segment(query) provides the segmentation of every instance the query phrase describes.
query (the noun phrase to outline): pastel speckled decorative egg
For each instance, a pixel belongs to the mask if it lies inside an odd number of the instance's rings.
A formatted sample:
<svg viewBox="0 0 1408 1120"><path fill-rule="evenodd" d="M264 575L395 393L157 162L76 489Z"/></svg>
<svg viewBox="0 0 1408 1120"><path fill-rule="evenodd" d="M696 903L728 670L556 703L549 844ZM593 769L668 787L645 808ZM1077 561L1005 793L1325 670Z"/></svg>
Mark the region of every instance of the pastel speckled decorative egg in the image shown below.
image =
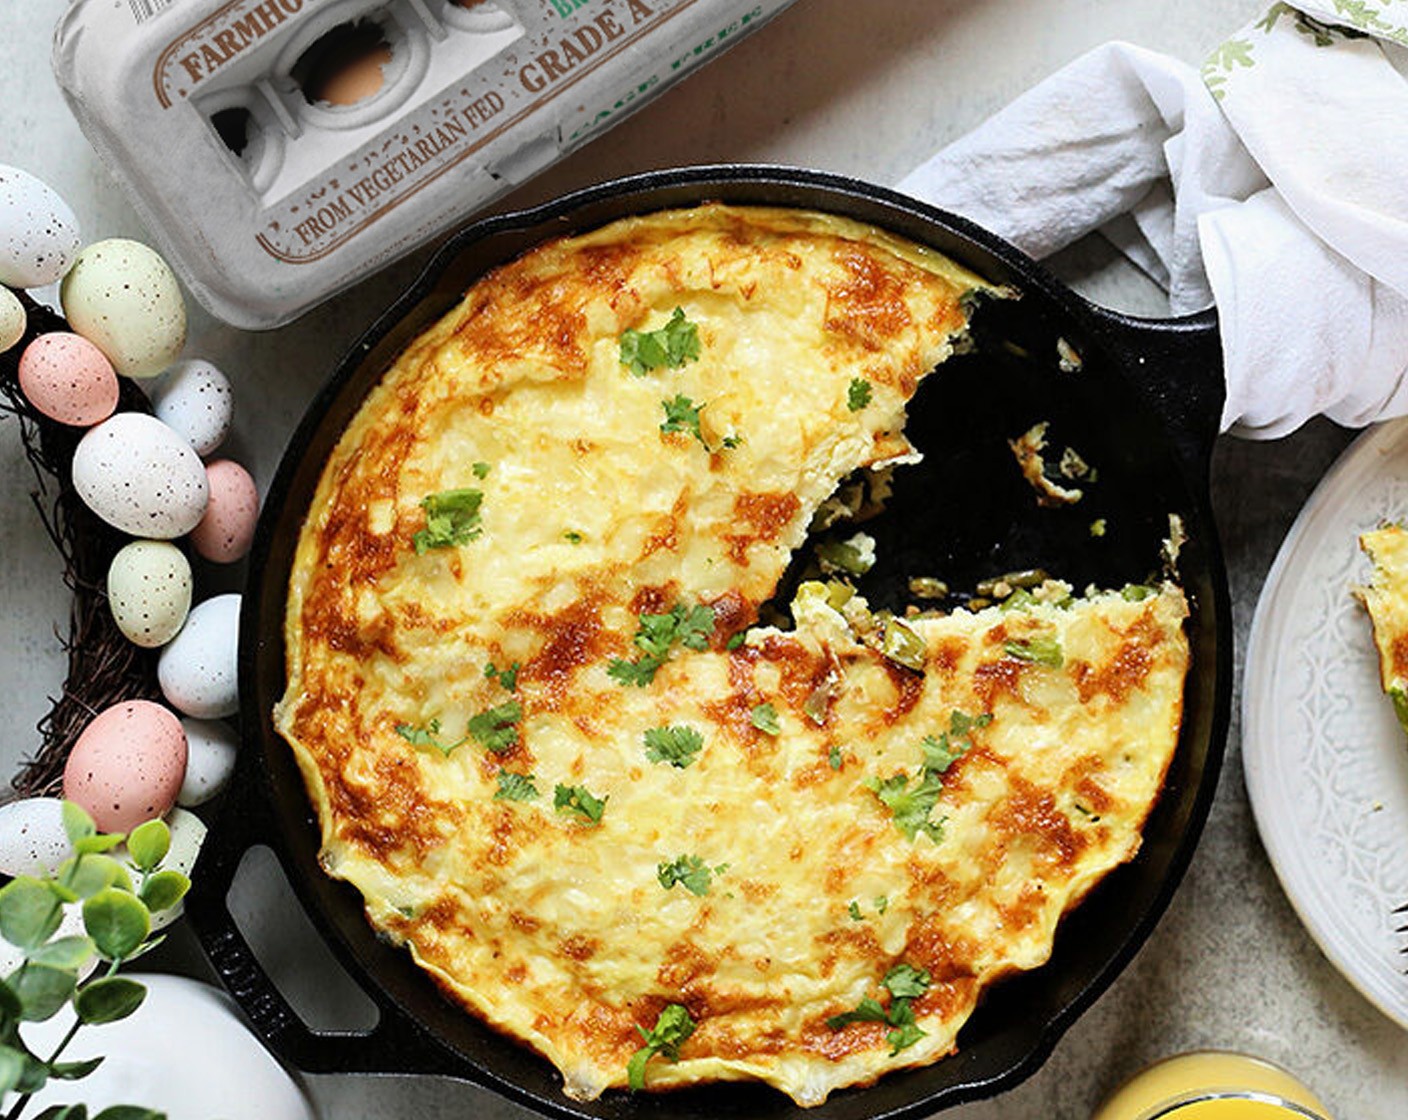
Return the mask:
<svg viewBox="0 0 1408 1120"><path fill-rule="evenodd" d="M238 737L230 726L222 722L186 718L181 721L186 734L188 745L188 760L184 779L176 804L189 808L202 804L219 793L227 783L233 771L238 747Z"/></svg>
<svg viewBox="0 0 1408 1120"><path fill-rule="evenodd" d="M207 464L209 500L205 515L190 534L192 544L201 557L214 562L225 563L237 561L249 551L255 531L259 506L258 492L253 479L243 467L230 460L217 460Z"/></svg>
<svg viewBox="0 0 1408 1120"><path fill-rule="evenodd" d="M182 293L168 265L154 250L134 240L110 239L84 247L63 280L60 293L63 311L73 329L96 344L108 357L119 374L136 378L153 377L173 363L185 342L186 314Z"/></svg>
<svg viewBox="0 0 1408 1120"><path fill-rule="evenodd" d="M7 352L21 341L27 328L27 314L17 295L8 288L0 287L0 353Z"/></svg>
<svg viewBox="0 0 1408 1120"><path fill-rule="evenodd" d="M182 631L163 649L158 661L158 681L167 700L182 713L200 719L216 719L232 715L238 710L237 657L239 618L241 595L225 594L201 602L193 608Z"/></svg>
<svg viewBox="0 0 1408 1120"><path fill-rule="evenodd" d="M100 349L82 336L67 332L49 332L34 339L23 351L18 365L18 377L21 388L29 402L44 415L67 425L86 427L99 423L113 414L119 399L118 381L111 364Z"/></svg>
<svg viewBox="0 0 1408 1120"><path fill-rule="evenodd" d="M146 820L165 815L174 804L182 782L187 760L187 743L178 718L160 704L139 700L120 703L102 711L89 723L75 742L64 769L63 795L87 810L101 831L125 833Z"/></svg>
<svg viewBox="0 0 1408 1120"><path fill-rule="evenodd" d="M73 484L83 501L101 518L120 530L139 537L169 539L189 533L204 515L210 494L204 464L187 442L155 417L122 411L87 432L76 447L72 465Z"/></svg>
<svg viewBox="0 0 1408 1120"><path fill-rule="evenodd" d="M16 288L34 288L53 283L65 274L78 251L80 242L77 222L72 210L52 188L28 172L6 165L0 165L0 283Z"/></svg>
<svg viewBox="0 0 1408 1120"><path fill-rule="evenodd" d="M193 580L191 566L181 549L167 541L140 540L131 542L118 551L111 562L107 577L107 591L110 609L119 629L128 640L143 648L160 647L174 638L186 621L192 600Z"/></svg>
<svg viewBox="0 0 1408 1120"><path fill-rule="evenodd" d="M201 456L208 456L223 442L230 428L233 415L233 397L228 378L208 360L191 359L176 363L162 378L151 396L156 416L185 438Z"/></svg>
<svg viewBox="0 0 1408 1120"><path fill-rule="evenodd" d="M0 807L0 873L10 876L26 875L43 876L55 870L72 852L62 820L62 801L57 798L37 797L13 801Z"/></svg>

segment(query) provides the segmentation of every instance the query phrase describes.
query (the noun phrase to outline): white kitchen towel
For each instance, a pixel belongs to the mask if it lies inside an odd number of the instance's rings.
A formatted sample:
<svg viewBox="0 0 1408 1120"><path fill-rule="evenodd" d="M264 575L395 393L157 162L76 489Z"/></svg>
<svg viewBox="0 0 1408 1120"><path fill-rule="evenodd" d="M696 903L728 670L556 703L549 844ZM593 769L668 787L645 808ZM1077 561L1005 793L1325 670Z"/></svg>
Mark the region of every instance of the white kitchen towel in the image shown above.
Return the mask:
<svg viewBox="0 0 1408 1120"><path fill-rule="evenodd" d="M1040 258L1098 229L1167 290L1175 315L1217 305L1228 388L1222 429L1261 439L1285 435L1319 412L1352 427L1408 412L1408 0L1317 0L1292 6L1280 2L1216 49L1200 69L1130 44L1108 43L1070 64L905 177L898 189L977 221Z"/></svg>

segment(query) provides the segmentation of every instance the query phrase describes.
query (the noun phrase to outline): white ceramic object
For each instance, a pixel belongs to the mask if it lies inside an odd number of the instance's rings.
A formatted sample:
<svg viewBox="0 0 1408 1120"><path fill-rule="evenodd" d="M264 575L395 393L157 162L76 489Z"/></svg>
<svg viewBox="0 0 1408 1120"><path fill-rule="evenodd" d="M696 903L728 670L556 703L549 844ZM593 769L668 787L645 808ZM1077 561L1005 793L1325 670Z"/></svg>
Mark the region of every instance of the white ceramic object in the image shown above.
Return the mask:
<svg viewBox="0 0 1408 1120"><path fill-rule="evenodd" d="M130 1018L114 1023L82 1028L62 1056L66 1061L106 1056L97 1071L78 1082L53 1081L35 1096L26 1115L36 1115L52 1104L84 1102L91 1116L113 1104L134 1104L162 1111L172 1120L315 1120L316 1112L296 1081L274 1060L242 1022L231 999L213 987L185 977L159 974L130 974L148 988L145 1001ZM63 1012L44 1023L26 1024L21 1033L32 1049L47 1055L73 1020Z"/></svg>
<svg viewBox="0 0 1408 1120"><path fill-rule="evenodd" d="M1285 539L1263 587L1248 643L1243 700L1243 762L1248 791L1262 840L1289 899L1326 956L1364 996L1401 1025L1408 1027L1407 935L1395 931L1405 920L1392 909L1408 902L1408 742L1381 687L1368 615L1352 596L1352 588L1369 580L1370 564L1357 545L1357 536L1387 519L1408 519L1408 421L1373 427L1350 446L1314 491Z"/></svg>

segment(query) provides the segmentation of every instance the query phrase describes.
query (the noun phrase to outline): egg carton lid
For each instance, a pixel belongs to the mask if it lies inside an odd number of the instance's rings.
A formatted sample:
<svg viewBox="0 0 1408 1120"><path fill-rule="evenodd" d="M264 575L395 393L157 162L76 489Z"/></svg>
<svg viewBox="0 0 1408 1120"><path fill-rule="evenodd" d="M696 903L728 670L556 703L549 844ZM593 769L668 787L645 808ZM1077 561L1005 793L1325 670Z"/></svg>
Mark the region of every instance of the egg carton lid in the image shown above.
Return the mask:
<svg viewBox="0 0 1408 1120"><path fill-rule="evenodd" d="M281 325L456 224L630 114L708 59L767 22L794 0L74 0L56 29L52 68L84 133L127 192L162 251L197 299L216 316L235 326L260 330ZM312 87L317 71L357 44L369 45L381 72L344 105Z"/></svg>

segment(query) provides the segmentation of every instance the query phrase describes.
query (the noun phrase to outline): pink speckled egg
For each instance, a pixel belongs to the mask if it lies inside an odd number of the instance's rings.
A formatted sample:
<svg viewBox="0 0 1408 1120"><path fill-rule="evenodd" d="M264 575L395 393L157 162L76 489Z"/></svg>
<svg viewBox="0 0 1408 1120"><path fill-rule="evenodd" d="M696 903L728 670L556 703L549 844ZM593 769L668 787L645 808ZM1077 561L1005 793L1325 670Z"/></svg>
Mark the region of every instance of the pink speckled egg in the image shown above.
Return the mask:
<svg viewBox="0 0 1408 1120"><path fill-rule="evenodd" d="M64 424L85 427L99 423L112 415L118 403L119 385L112 364L96 345L79 335L66 332L50 332L35 338L21 354L18 370L19 383L27 399L43 414Z"/></svg>
<svg viewBox="0 0 1408 1120"><path fill-rule="evenodd" d="M126 833L146 820L165 815L171 809L182 786L187 760L187 739L179 720L171 711L152 701L137 700L120 703L100 712L78 736L64 768L63 795L87 810L101 831Z"/></svg>
<svg viewBox="0 0 1408 1120"><path fill-rule="evenodd" d="M255 530L259 506L257 488L248 471L237 463L222 459L206 464L209 493L209 499L205 514L190 534L191 542L199 555L212 562L227 563L241 559L250 548Z"/></svg>

